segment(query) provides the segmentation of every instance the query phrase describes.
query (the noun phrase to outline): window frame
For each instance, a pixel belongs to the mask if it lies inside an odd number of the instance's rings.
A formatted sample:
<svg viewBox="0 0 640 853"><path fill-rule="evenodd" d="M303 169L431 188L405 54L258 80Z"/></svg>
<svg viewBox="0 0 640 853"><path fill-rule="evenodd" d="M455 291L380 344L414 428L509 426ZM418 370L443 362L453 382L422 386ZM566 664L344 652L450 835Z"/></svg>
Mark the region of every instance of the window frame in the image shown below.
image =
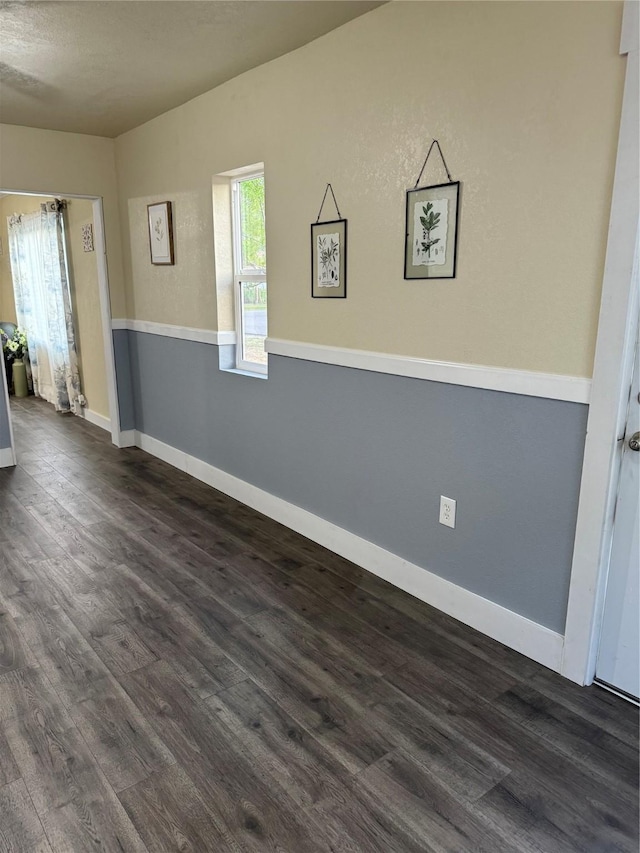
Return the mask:
<svg viewBox="0 0 640 853"><path fill-rule="evenodd" d="M231 180L231 229L233 273L233 294L236 336L236 353L235 364L237 370L264 375L268 374L268 365L244 359L244 325L242 287L243 283L267 283L267 268L260 272L243 272L242 263L242 236L240 202L240 183L259 177L265 178L264 169L253 169L235 175Z"/></svg>

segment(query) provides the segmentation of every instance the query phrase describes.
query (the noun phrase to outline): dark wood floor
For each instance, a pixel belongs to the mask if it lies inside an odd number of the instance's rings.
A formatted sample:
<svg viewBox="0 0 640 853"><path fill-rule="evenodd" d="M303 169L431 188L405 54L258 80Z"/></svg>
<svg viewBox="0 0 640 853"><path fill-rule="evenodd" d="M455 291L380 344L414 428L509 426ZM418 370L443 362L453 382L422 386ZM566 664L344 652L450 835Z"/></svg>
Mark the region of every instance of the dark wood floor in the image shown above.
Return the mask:
<svg viewBox="0 0 640 853"><path fill-rule="evenodd" d="M12 404L19 454L19 467L0 471L0 851L79 853L83 851L245 851L385 853L536 851L540 853L638 851L638 717L636 708L597 688L582 689L432 609L324 549L136 449L116 450L102 431L74 417L57 415L47 404L32 399Z"/></svg>

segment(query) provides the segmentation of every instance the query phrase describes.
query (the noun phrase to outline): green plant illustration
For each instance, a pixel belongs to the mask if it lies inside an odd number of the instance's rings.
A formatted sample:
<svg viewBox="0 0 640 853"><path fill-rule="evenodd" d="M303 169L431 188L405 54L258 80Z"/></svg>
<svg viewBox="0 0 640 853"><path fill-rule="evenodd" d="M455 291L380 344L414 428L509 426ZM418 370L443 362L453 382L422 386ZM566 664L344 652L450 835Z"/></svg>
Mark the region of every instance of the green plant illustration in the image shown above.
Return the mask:
<svg viewBox="0 0 640 853"><path fill-rule="evenodd" d="M318 238L318 247L320 254L320 261L322 269L322 277L325 281L330 278L335 279L337 275L337 271L335 268L337 261L337 256L339 243L331 237L328 241L323 235Z"/></svg>
<svg viewBox="0 0 640 853"><path fill-rule="evenodd" d="M428 202L423 208L423 215L419 217L423 230L423 239L421 243L423 251L425 251L429 259L431 256L431 247L439 242L440 238L431 239L431 233L440 225L440 212L434 214L432 202Z"/></svg>

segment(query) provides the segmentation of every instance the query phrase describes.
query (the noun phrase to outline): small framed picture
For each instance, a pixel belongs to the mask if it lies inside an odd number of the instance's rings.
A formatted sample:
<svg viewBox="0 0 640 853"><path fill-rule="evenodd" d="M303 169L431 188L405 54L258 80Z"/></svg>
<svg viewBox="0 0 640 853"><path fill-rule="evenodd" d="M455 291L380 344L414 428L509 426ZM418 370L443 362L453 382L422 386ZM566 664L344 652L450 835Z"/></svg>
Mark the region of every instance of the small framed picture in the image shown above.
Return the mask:
<svg viewBox="0 0 640 853"><path fill-rule="evenodd" d="M432 279L455 278L458 232L460 182L452 182L444 184L407 190L406 197L406 226L404 279Z"/></svg>
<svg viewBox="0 0 640 853"><path fill-rule="evenodd" d="M149 232L151 263L157 265L174 265L174 251L172 217L172 206L170 201L147 205Z"/></svg>
<svg viewBox="0 0 640 853"><path fill-rule="evenodd" d="M81 230L83 247L83 251L86 253L94 251L93 229L91 223L88 223L81 226Z"/></svg>
<svg viewBox="0 0 640 853"><path fill-rule="evenodd" d="M312 278L311 296L315 298L346 298L347 248L347 219L339 219L332 221L311 224L311 256Z"/></svg>

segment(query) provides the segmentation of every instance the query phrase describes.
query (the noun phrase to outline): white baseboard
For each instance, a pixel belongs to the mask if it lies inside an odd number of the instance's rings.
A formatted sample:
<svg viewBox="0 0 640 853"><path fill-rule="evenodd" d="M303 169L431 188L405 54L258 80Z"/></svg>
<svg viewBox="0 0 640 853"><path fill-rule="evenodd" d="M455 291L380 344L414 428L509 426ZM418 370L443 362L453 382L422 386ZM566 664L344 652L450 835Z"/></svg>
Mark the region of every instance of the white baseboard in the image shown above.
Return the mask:
<svg viewBox="0 0 640 853"><path fill-rule="evenodd" d="M111 422L109 418L99 414L85 407L81 412L81 417L82 417L89 422L111 433Z"/></svg>
<svg viewBox="0 0 640 853"><path fill-rule="evenodd" d="M559 634L527 618L432 573L336 525L209 464L141 432L136 431L136 446L281 523L466 624L555 671L560 670L564 638Z"/></svg>
<svg viewBox="0 0 640 853"><path fill-rule="evenodd" d="M0 468L12 467L16 465L16 461L14 452L12 448L9 447L0 449Z"/></svg>

